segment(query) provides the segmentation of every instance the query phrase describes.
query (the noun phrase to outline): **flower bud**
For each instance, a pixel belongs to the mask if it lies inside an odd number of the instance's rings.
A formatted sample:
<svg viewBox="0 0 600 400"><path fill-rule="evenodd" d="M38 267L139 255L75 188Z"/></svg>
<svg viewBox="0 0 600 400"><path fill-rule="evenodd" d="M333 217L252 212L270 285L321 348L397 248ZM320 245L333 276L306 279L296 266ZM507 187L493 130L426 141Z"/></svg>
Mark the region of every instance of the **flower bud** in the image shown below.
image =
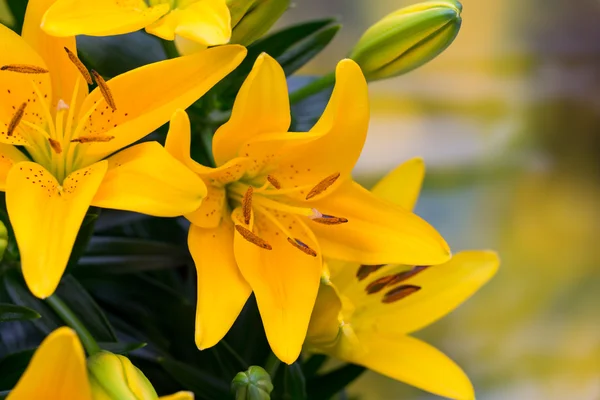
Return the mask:
<svg viewBox="0 0 600 400"><path fill-rule="evenodd" d="M0 221L0 261L3 259L4 253L7 247L8 243L8 233L6 227L2 221Z"/></svg>
<svg viewBox="0 0 600 400"><path fill-rule="evenodd" d="M251 366L247 371L238 373L234 378L231 385L232 390L235 394L235 400L269 400L273 387L269 374L262 368L258 366Z"/></svg>
<svg viewBox="0 0 600 400"><path fill-rule="evenodd" d="M289 6L289 0L227 0L227 4L230 10L231 16L232 36L229 43L240 44L247 46L263 36L280 17Z"/></svg>
<svg viewBox="0 0 600 400"><path fill-rule="evenodd" d="M87 364L93 400L153 400L158 399L157 393L151 384L142 372L132 364L128 358L105 351L102 351L88 358Z"/></svg>
<svg viewBox="0 0 600 400"><path fill-rule="evenodd" d="M442 52L453 42L459 31L462 21L460 15L463 7L457 0L434 0L416 4L401 9L388 15L368 29L363 35L354 48L349 57L359 64L368 80L384 79L400 75L410 71L430 61Z"/></svg>

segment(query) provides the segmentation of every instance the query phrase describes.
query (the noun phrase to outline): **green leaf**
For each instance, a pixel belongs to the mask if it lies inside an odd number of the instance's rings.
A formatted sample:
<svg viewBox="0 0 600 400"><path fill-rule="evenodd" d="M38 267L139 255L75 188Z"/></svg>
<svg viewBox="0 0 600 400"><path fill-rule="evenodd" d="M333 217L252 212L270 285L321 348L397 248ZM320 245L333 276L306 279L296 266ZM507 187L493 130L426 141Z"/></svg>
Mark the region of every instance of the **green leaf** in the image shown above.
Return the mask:
<svg viewBox="0 0 600 400"><path fill-rule="evenodd" d="M291 75L322 51L331 41L335 36L341 27L341 24L336 24L316 32L305 39L299 42L277 58L284 70L287 77Z"/></svg>
<svg viewBox="0 0 600 400"><path fill-rule="evenodd" d="M0 359L0 390L11 390L16 384L28 365L36 349L30 349L23 351L17 352Z"/></svg>
<svg viewBox="0 0 600 400"><path fill-rule="evenodd" d="M179 267L192 261L187 251L184 247L152 240L121 237L110 237L96 236L91 239L85 255L79 261L79 268L77 273L122 274L135 273L145 271Z"/></svg>
<svg viewBox="0 0 600 400"><path fill-rule="evenodd" d="M39 313L29 308L15 305L11 304L0 303L0 322L14 321L19 320L23 320L36 319L41 317Z"/></svg>
<svg viewBox="0 0 600 400"><path fill-rule="evenodd" d="M13 269L6 272L4 276L4 283L6 291L11 299L13 303L32 309L41 315L41 318L30 321L41 331L46 335L63 325L50 308L40 300L33 296L29 291L20 273Z"/></svg>
<svg viewBox="0 0 600 400"><path fill-rule="evenodd" d="M145 347L148 344L143 342L132 343L116 342L118 343L112 342L97 342L101 349L117 354L126 354Z"/></svg>
<svg viewBox="0 0 600 400"><path fill-rule="evenodd" d="M77 263L80 258L84 253L93 234L95 223L98 219L100 214L100 209L96 207L90 207L82 223L75 241L65 272L66 275Z"/></svg>
<svg viewBox="0 0 600 400"><path fill-rule="evenodd" d="M296 362L291 365L280 366L275 378L275 390L272 395L272 400L304 400L308 399L306 389L306 381L301 366L299 362Z"/></svg>
<svg viewBox="0 0 600 400"><path fill-rule="evenodd" d="M326 355L320 354L314 354L309 357L307 361L303 363L302 367L305 377L309 378L316 374L320 368L324 365L328 358Z"/></svg>
<svg viewBox="0 0 600 400"><path fill-rule="evenodd" d="M14 19L12 29L16 32L20 34L21 32L23 23L28 1L22 0L7 0L7 4L11 12Z"/></svg>
<svg viewBox="0 0 600 400"><path fill-rule="evenodd" d="M187 364L166 358L162 358L159 362L165 370L185 388L194 392L197 398L209 400L216 399L226 399L231 398L229 383L219 380L207 373Z"/></svg>
<svg viewBox="0 0 600 400"><path fill-rule="evenodd" d="M323 375L318 376L309 380L307 386L310 400L327 400L342 390L361 375L365 371L364 367L352 364L348 364Z"/></svg>
<svg viewBox="0 0 600 400"><path fill-rule="evenodd" d="M68 305L71 310L87 328L91 334L97 341L116 342L117 340L114 330L108 321L102 310L95 301L79 282L72 275L65 275L62 279L60 284L56 292L63 301Z"/></svg>

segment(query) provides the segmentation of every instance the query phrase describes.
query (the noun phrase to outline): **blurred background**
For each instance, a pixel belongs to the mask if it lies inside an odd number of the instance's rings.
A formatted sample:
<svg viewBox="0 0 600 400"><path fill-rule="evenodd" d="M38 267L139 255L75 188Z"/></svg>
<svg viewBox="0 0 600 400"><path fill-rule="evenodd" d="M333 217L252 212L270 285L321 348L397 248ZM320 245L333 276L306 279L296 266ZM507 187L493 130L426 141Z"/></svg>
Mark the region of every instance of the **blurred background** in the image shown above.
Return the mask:
<svg viewBox="0 0 600 400"><path fill-rule="evenodd" d="M593 0L562 1L558 0L502 1L463 0L463 26L455 42L442 55L425 66L402 77L371 83L372 118L368 141L354 176L368 186L403 160L422 155L428 166L428 174L417 212L438 228L456 252L465 249L496 249L503 261L497 276L461 308L417 335L442 349L464 368L473 381L479 399L600 399L600 2ZM385 15L415 1L405 0L298 0L279 25L332 15L338 16L344 28L324 52L301 72L313 75L328 72L346 55L365 29ZM354 383L349 393L356 399L429 399L435 397L374 373L367 373Z"/></svg>
<svg viewBox="0 0 600 400"><path fill-rule="evenodd" d="M596 0L559 0L499 1L463 0L463 27L455 42L443 54L425 66L402 77L371 83L372 120L367 144L354 175L368 187L398 164L417 155L424 158L429 169L417 212L442 232L455 252L466 249L496 249L503 261L498 275L474 297L450 315L417 334L452 357L471 377L479 399L561 399L600 400L600 3ZM328 48L300 72L308 75L328 73L345 56L366 28L388 13L416 1L404 0L297 0L277 26L328 16L337 16L344 27ZM374 373L366 373L350 387L351 399L434 399L430 395Z"/></svg>

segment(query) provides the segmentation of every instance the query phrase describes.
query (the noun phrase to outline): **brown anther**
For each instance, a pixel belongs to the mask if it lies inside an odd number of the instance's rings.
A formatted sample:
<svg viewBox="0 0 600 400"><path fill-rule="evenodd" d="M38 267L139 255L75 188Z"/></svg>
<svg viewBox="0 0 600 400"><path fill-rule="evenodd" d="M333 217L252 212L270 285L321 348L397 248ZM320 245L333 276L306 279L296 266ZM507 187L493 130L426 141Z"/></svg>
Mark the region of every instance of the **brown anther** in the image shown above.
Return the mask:
<svg viewBox="0 0 600 400"><path fill-rule="evenodd" d="M365 289L366 293L368 294L372 294L376 293L380 291L393 282L395 278L395 275L388 275L375 280L375 281L371 282Z"/></svg>
<svg viewBox="0 0 600 400"><path fill-rule="evenodd" d="M25 109L27 105L27 103L22 103L16 111L12 118L11 119L8 125L7 132L7 136L12 136L22 119L24 115Z"/></svg>
<svg viewBox="0 0 600 400"><path fill-rule="evenodd" d="M5 71L9 71L28 74L41 74L50 72L47 69L33 65L19 64L11 64L0 67L0 70Z"/></svg>
<svg viewBox="0 0 600 400"><path fill-rule="evenodd" d="M51 138L48 138L49 144L56 154L61 154L62 152L62 148L60 142Z"/></svg>
<svg viewBox="0 0 600 400"><path fill-rule="evenodd" d="M77 138L71 140L71 142L85 143L100 142L108 142L114 139L114 136L109 136L107 135L103 136L97 135L99 136L81 136Z"/></svg>
<svg viewBox="0 0 600 400"><path fill-rule="evenodd" d="M396 274L394 279L389 285L391 285L399 283L408 279L416 275L424 270L428 268L428 266L415 266L413 269Z"/></svg>
<svg viewBox="0 0 600 400"><path fill-rule="evenodd" d="M248 225L250 222L252 211L253 186L249 186L243 198L242 203L242 210L245 224Z"/></svg>
<svg viewBox="0 0 600 400"><path fill-rule="evenodd" d="M337 217L330 215L323 214L321 217L316 218L312 218L313 221L319 223L326 225L336 225L346 223L348 222L348 219L341 217Z"/></svg>
<svg viewBox="0 0 600 400"><path fill-rule="evenodd" d="M95 70L91 70L91 74L92 74L100 90L100 91L106 102L111 108L112 110L116 110L116 105L113 97L108 85L104 79Z"/></svg>
<svg viewBox="0 0 600 400"><path fill-rule="evenodd" d="M314 187L310 191L306 196L306 200L308 200L327 190L330 186L334 184L340 176L340 173L336 173L327 177L320 182Z"/></svg>
<svg viewBox="0 0 600 400"><path fill-rule="evenodd" d="M268 182L272 184L271 185L277 189L281 189L281 186L279 182L274 176L270 175L268 175L267 178Z"/></svg>
<svg viewBox="0 0 600 400"><path fill-rule="evenodd" d="M317 256L317 252L304 243L298 239L293 239L288 237L287 240L292 245L306 254L315 257Z"/></svg>
<svg viewBox="0 0 600 400"><path fill-rule="evenodd" d="M252 232L241 225L236 224L235 227L237 231L243 238L261 248L268 250L272 250L272 246L267 242Z"/></svg>
<svg viewBox="0 0 600 400"><path fill-rule="evenodd" d="M75 54L70 50L66 47L63 48L66 52L70 60L76 67L89 85L93 84L92 76L91 76L89 72L85 66L77 56L76 54Z"/></svg>
<svg viewBox="0 0 600 400"><path fill-rule="evenodd" d="M369 276L372 273L376 271L385 266L385 264L381 264L379 265L361 265L357 271L356 276L359 281L363 280Z"/></svg>
<svg viewBox="0 0 600 400"><path fill-rule="evenodd" d="M385 303L391 303L397 301L406 297L411 294L421 290L421 287L414 285L401 285L385 293L382 302Z"/></svg>

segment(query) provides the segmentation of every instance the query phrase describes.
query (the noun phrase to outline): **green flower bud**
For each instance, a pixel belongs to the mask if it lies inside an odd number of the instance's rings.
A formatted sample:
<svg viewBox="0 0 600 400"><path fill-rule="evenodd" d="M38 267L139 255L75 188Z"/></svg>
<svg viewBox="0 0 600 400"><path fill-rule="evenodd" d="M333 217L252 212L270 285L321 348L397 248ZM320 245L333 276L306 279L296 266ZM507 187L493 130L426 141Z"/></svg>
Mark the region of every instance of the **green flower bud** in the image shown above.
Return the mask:
<svg viewBox="0 0 600 400"><path fill-rule="evenodd" d="M92 391L92 396L94 400L153 400L158 399L157 393L149 381L141 371L132 364L128 358L105 351L102 351L90 357L87 362L90 384Z"/></svg>
<svg viewBox="0 0 600 400"><path fill-rule="evenodd" d="M4 253L7 247L8 243L8 233L6 228L3 222L0 221L0 261L3 259Z"/></svg>
<svg viewBox="0 0 600 400"><path fill-rule="evenodd" d="M249 45L264 35L281 16L289 6L289 0L227 0L227 4L230 10L231 16L232 35L230 43Z"/></svg>
<svg viewBox="0 0 600 400"><path fill-rule="evenodd" d="M232 390L235 394L235 400L270 400L270 393L272 392L273 388L269 374L262 368L258 366L251 366L247 371L238 373L234 378L231 385Z"/></svg>
<svg viewBox="0 0 600 400"><path fill-rule="evenodd" d="M349 57L359 64L368 80L384 79L400 75L410 71L430 61L442 52L453 42L459 31L462 21L460 15L463 7L457 0L435 0L419 3L399 10L388 15L368 29L358 42Z"/></svg>

